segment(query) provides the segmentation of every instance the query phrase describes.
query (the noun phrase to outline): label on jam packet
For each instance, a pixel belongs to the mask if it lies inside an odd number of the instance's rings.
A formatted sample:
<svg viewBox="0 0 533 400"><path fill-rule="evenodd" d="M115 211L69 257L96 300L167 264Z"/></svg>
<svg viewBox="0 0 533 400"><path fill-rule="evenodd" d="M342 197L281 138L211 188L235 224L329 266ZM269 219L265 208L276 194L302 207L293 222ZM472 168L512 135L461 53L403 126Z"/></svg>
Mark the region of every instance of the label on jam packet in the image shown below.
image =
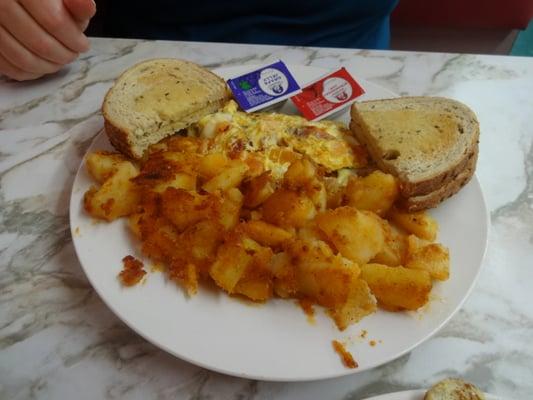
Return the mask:
<svg viewBox="0 0 533 400"><path fill-rule="evenodd" d="M227 83L240 107L247 112L251 112L268 107L300 92L301 90L295 79L287 67L282 61L265 66L240 76L228 80Z"/></svg>
<svg viewBox="0 0 533 400"><path fill-rule="evenodd" d="M303 116L310 121L316 121L324 118L352 104L356 98L365 93L363 88L359 85L344 67L323 77L302 89L301 93L294 96L291 99Z"/></svg>

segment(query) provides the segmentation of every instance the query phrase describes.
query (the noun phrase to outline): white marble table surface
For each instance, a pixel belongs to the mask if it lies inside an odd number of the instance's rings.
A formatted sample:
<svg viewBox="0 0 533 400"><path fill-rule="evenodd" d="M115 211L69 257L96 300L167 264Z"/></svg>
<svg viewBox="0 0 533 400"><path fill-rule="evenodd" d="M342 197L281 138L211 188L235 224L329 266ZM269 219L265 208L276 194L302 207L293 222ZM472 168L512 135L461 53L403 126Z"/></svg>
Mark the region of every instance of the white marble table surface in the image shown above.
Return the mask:
<svg viewBox="0 0 533 400"><path fill-rule="evenodd" d="M35 82L17 83L0 78L0 399L331 399L360 399L377 394L426 387L444 376L459 375L479 385L485 391L513 399L533 399L533 59L513 57L256 46L93 39L91 51L61 73ZM465 102L476 111L481 124L480 154L477 171L492 216L488 251L479 281L462 309L439 333L407 355L377 369L342 378L315 382L279 383L250 381L212 373L174 358L150 344L129 329L102 303L84 276L73 249L68 220L68 202L74 174L85 151L102 122L99 110L104 94L120 72L137 61L154 57L182 57L210 67L256 63L282 58L286 62L332 68L342 64L356 67L360 76L402 95L445 95Z"/></svg>

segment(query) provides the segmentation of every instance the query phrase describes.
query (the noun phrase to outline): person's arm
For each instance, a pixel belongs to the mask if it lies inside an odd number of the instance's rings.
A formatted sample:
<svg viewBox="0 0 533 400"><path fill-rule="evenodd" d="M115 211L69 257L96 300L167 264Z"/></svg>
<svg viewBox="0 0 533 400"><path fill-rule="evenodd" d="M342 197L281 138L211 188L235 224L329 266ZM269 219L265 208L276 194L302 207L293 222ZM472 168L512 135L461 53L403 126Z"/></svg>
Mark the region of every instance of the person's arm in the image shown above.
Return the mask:
<svg viewBox="0 0 533 400"><path fill-rule="evenodd" d="M0 0L0 73L16 80L29 80L57 71L63 66L75 60L79 54L89 49L89 42L83 32L96 11L94 0Z"/></svg>

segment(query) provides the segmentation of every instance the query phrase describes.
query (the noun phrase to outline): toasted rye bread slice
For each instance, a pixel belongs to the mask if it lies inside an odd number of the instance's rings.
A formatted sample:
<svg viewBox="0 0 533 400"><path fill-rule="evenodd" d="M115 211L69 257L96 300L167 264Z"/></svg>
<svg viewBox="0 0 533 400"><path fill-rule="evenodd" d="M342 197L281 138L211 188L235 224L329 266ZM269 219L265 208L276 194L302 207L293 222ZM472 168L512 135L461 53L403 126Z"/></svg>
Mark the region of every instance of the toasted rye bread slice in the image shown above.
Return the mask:
<svg viewBox="0 0 533 400"><path fill-rule="evenodd" d="M401 194L404 198L426 195L446 185L464 170L476 149L479 137L479 125L475 115L468 107L461 103L450 99L435 97L403 97L399 98L353 103L351 110L352 121L350 127L354 135L368 150L371 156L381 169L399 178Z"/></svg>
<svg viewBox="0 0 533 400"><path fill-rule="evenodd" d="M485 396L476 386L461 379L449 378L439 382L430 388L425 395L424 400L485 400Z"/></svg>
<svg viewBox="0 0 533 400"><path fill-rule="evenodd" d="M105 97L102 109L107 134L112 145L125 155L134 158L141 158L145 150L152 144L156 143L195 122L205 115L215 112L227 102L231 96L224 80L203 67L190 62L176 59L153 59L138 64L125 71L117 80Z"/></svg>
<svg viewBox="0 0 533 400"><path fill-rule="evenodd" d="M474 154L472 154L465 169L450 181L436 190L426 195L415 196L408 198L401 198L398 202L398 206L410 212L420 211L436 207L442 202L458 192L459 190L469 182L474 174L478 155L477 148Z"/></svg>

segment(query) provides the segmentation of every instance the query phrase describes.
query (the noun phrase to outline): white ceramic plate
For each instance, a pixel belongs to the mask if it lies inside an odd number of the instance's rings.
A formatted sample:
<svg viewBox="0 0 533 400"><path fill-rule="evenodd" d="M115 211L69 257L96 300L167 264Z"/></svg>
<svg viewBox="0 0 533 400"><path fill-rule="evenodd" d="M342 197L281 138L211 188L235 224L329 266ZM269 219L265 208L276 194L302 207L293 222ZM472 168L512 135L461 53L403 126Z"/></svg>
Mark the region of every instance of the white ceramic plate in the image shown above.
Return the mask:
<svg viewBox="0 0 533 400"><path fill-rule="evenodd" d="M423 400L424 396L426 392L425 390L413 390L409 391L405 391L386 394L373 397L365 399L363 400ZM485 395L486 400L504 400L503 398L488 394Z"/></svg>
<svg viewBox="0 0 533 400"><path fill-rule="evenodd" d="M425 309L416 313L392 313L380 311L340 333L330 318L318 310L315 324L310 324L302 310L291 301L273 300L263 305L251 305L218 292L205 289L189 300L182 290L159 273L149 273L145 284L123 289L116 277L122 267L121 259L128 254L139 255L136 244L127 232L124 219L110 223L96 223L83 212L82 201L84 192L93 184L82 162L73 186L70 205L70 219L74 245L81 264L92 285L107 305L131 328L152 343L178 357L203 367L231 375L266 380L291 381L320 379L350 374L378 366L401 356L428 338L446 323L462 304L472 288L479 272L486 245L488 224L487 213L479 183L475 177L464 189L433 212L440 225L439 241L449 247L451 252L451 278L446 282L436 284L433 290L433 299ZM333 339L344 340L359 364L359 369L346 369L330 345ZM304 66L290 66L302 85L328 72L326 70ZM375 99L395 96L390 91L360 80L367 93L361 99ZM100 133L88 151L111 148L104 133ZM218 74L226 78L245 72L249 67L235 67L216 70ZM289 101L281 111L288 112L295 111ZM347 112L338 118L346 121L350 118ZM359 336L363 329L369 333L364 339ZM376 340L376 346L369 346L370 340ZM356 78L358 71L351 71Z"/></svg>

